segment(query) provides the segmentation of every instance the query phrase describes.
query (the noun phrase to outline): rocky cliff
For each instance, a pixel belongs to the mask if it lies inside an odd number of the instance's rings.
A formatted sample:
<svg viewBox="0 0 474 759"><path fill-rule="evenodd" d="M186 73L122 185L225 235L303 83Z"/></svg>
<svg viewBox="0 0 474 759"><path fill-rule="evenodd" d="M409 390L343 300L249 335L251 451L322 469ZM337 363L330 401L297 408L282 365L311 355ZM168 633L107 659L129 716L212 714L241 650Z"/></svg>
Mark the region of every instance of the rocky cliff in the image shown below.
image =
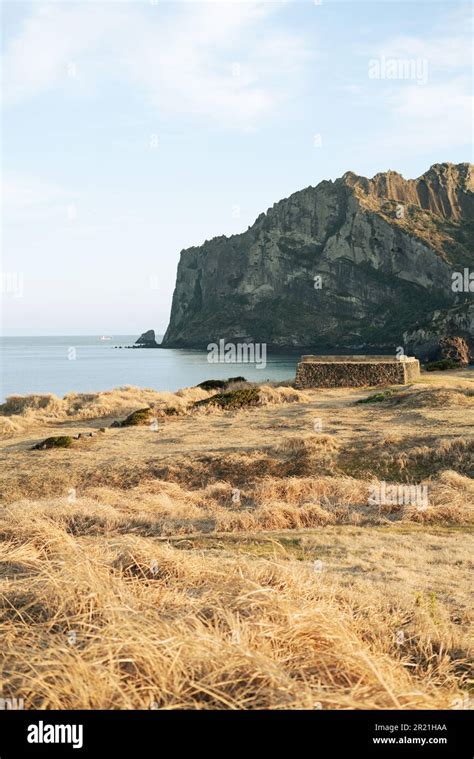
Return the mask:
<svg viewBox="0 0 474 759"><path fill-rule="evenodd" d="M135 347L152 348L158 348L159 344L157 343L154 330L150 329L142 334L135 342Z"/></svg>
<svg viewBox="0 0 474 759"><path fill-rule="evenodd" d="M329 349L395 349L417 325L432 325L432 314L460 307L472 299L472 293L452 290L453 272L474 269L474 178L472 164L436 164L417 179L407 180L393 170L368 179L348 172L341 178L304 189L275 204L245 232L231 237L220 237L181 252L169 326L162 343L163 347L201 347L220 339L265 342L272 346Z"/></svg>
<svg viewBox="0 0 474 759"><path fill-rule="evenodd" d="M404 334L403 343L409 353L416 355L423 360L436 360L444 357L441 350L440 342L449 337L461 338L466 344L470 361L474 363L474 299L471 294L470 302L465 302L451 309L434 311L423 324L418 324Z"/></svg>

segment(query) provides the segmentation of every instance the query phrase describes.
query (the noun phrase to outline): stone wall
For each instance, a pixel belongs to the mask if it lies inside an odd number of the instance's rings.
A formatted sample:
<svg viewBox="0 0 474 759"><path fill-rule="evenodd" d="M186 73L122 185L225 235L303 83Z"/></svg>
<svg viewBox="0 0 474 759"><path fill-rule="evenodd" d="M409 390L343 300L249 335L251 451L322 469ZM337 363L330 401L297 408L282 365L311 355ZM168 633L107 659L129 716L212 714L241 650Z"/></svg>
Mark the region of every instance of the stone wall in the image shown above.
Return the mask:
<svg viewBox="0 0 474 759"><path fill-rule="evenodd" d="M410 360L402 363L404 367L405 375L405 380L404 384L417 381L420 377L420 364L419 360L410 358Z"/></svg>
<svg viewBox="0 0 474 759"><path fill-rule="evenodd" d="M389 357L320 357L304 356L297 368L295 386L300 389L315 387L354 387L384 385L404 384L414 381L419 377L420 371L419 361L410 357L403 361L399 361Z"/></svg>

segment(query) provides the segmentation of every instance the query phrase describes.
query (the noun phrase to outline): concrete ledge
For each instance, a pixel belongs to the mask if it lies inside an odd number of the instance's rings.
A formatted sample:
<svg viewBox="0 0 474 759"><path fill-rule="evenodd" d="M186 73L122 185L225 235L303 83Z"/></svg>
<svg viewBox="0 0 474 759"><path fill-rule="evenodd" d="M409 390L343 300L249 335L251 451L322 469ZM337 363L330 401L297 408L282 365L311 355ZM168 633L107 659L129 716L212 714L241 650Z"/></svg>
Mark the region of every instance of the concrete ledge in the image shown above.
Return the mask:
<svg viewBox="0 0 474 759"><path fill-rule="evenodd" d="M297 367L295 385L300 389L315 387L355 387L399 384L403 385L416 380L420 375L420 368L419 361L412 357L404 357L400 360L392 356L313 356L303 356Z"/></svg>
<svg viewBox="0 0 474 759"><path fill-rule="evenodd" d="M301 358L301 362L320 363L332 363L336 362L341 363L380 363L378 362L387 363L413 362L418 360L413 357L404 356L404 357L400 359L391 355L328 355L323 354L319 355L303 355Z"/></svg>

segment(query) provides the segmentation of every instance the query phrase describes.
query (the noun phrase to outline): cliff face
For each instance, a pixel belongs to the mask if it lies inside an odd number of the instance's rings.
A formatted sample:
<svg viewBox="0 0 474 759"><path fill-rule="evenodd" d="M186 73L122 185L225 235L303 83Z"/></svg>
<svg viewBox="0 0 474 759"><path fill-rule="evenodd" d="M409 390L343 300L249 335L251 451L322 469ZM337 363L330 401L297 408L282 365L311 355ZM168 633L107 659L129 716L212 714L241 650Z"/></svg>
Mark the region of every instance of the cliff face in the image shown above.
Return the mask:
<svg viewBox="0 0 474 759"><path fill-rule="evenodd" d="M452 273L474 265L474 167L467 164L436 164L416 180L407 180L391 170L369 179L347 172L342 178L302 190L275 204L243 234L215 239L181 252L169 326L162 343L163 347L201 347L220 339L265 342L271 345L330 348L391 348L403 344L403 334L429 320L433 311L451 309L473 297L470 293L452 291Z"/></svg>
<svg viewBox="0 0 474 759"><path fill-rule="evenodd" d="M416 355L423 360L436 360L440 358L440 338L453 337L463 338L468 348L470 361L474 363L474 300L471 293L471 299L451 309L434 311L423 324L416 325L405 333L403 343L406 347L408 352Z"/></svg>

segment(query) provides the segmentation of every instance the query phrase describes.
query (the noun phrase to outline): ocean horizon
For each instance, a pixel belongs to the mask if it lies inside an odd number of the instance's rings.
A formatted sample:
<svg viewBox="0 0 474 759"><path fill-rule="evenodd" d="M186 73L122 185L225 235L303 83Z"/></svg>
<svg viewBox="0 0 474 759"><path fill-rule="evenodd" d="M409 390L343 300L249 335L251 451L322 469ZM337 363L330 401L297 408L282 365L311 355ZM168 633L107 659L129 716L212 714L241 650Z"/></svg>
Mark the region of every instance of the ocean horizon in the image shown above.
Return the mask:
<svg viewBox="0 0 474 759"><path fill-rule="evenodd" d="M251 381L280 381L294 378L299 352L288 353L267 351L266 366L260 368L254 363L208 363L208 351L196 349L120 349L113 346L133 345L137 339L136 335L110 335L110 339L102 340L100 335L28 336L0 336L0 399L2 403L9 395L22 395L52 393L61 397L71 392L97 392L128 385L164 391L172 391L191 386L210 378L223 379L233 376L242 376Z"/></svg>

